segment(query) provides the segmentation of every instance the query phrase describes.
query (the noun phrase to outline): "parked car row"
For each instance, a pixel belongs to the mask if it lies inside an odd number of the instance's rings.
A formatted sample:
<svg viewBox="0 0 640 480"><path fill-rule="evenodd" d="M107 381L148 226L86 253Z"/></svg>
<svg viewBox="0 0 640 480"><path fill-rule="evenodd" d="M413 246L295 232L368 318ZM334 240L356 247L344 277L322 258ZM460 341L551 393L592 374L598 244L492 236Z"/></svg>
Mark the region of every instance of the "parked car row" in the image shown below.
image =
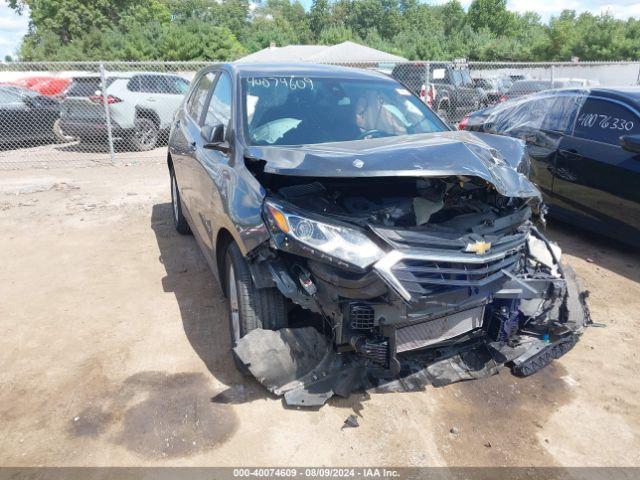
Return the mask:
<svg viewBox="0 0 640 480"><path fill-rule="evenodd" d="M429 106L435 110L440 117L448 123L454 125L470 112L511 99L554 88L581 87L592 86L595 82L579 78L557 78L552 81L548 80L533 79L523 74L490 73L482 70L475 71L473 77L466 62L414 62L398 64L391 71L391 76L403 84L413 93L417 95Z"/></svg>
<svg viewBox="0 0 640 480"><path fill-rule="evenodd" d="M467 65L463 63L447 62L414 62L397 64L393 69L391 76L404 85L414 94L419 95L428 83L429 91L422 95L427 97L426 103L434 109L442 119L449 123L456 123L468 113L489 104L486 93L474 83Z"/></svg>
<svg viewBox="0 0 640 480"><path fill-rule="evenodd" d="M44 81L35 82L23 81L25 85L37 86L48 94L40 94L31 89L14 84L5 84L0 87L4 93L0 98L0 122L3 126L0 141L6 143L48 140L54 138L58 141L79 140L81 144L105 144L108 130L104 103L108 104L112 134L115 139L125 141L135 150L141 151L153 149L168 132L171 120L189 85L189 81L177 75L142 72L110 74L106 81L106 92L102 92L101 76L97 75L83 75L58 81L57 86L66 85L65 89L53 88L54 82L49 78L46 91ZM47 114L42 114L44 108Z"/></svg>

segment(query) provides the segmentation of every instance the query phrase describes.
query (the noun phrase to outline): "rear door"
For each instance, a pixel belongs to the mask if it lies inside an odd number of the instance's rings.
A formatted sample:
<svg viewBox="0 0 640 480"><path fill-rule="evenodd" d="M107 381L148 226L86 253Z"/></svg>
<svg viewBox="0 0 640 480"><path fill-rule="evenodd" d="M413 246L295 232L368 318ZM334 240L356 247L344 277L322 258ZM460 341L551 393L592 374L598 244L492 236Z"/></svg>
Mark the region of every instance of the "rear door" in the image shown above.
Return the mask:
<svg viewBox="0 0 640 480"><path fill-rule="evenodd" d="M640 134L640 114L636 109L617 100L592 95L587 98L579 113L573 134L565 137L560 144L554 188L554 195L562 202L557 213L579 222L589 228L606 229L609 234L640 239L640 155L623 150L619 145L619 137L626 134Z"/></svg>
<svg viewBox="0 0 640 480"><path fill-rule="evenodd" d="M208 71L195 78L195 83L183 108L176 117L174 125L174 130L171 140L171 152L176 176L181 197L191 219L195 233L201 237L203 236L203 228L199 217L203 214L203 207L198 202L199 176L201 172L196 156L198 142L202 143L200 133L201 123L204 119L205 106L212 86L215 80L216 72Z"/></svg>

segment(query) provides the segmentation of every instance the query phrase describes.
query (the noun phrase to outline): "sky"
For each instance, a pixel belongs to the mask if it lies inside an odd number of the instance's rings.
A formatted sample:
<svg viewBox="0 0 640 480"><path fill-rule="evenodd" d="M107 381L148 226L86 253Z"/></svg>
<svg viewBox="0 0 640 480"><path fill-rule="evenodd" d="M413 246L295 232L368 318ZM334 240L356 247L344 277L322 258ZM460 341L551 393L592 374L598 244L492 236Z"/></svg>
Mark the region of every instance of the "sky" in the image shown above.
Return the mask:
<svg viewBox="0 0 640 480"><path fill-rule="evenodd" d="M596 14L607 11L618 18L625 19L631 16L640 18L640 0L508 0L508 9L519 12L533 11L539 14L546 22L552 15L558 15L563 9L572 9L578 12L589 11ZM7 6L6 0L0 0L0 60L4 60L5 54L13 55L28 27L28 14L20 16ZM447 0L424 0L431 4L445 3ZM300 0L306 7L310 6L312 0ZM466 8L472 0L460 0Z"/></svg>
<svg viewBox="0 0 640 480"><path fill-rule="evenodd" d="M6 54L12 55L19 44L23 36L27 33L28 21L28 16L21 16L16 14L13 10L9 8L5 0L0 0L0 61L4 60Z"/></svg>

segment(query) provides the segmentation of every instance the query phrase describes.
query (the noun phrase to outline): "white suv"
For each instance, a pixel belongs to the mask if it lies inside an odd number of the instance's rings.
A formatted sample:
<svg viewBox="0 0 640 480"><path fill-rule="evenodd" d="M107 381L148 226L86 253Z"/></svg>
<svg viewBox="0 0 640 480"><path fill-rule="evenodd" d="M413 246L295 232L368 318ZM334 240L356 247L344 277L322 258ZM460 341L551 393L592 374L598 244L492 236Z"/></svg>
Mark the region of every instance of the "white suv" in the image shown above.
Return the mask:
<svg viewBox="0 0 640 480"><path fill-rule="evenodd" d="M173 116L189 86L189 81L179 76L150 72L111 73L107 80L106 96L101 91L101 76L83 76L74 78L67 90L62 104L60 125L64 134L78 138L81 142L88 143L102 140L108 135L104 102L108 104L113 134L114 138L128 141L134 149L141 151L154 148L161 136L168 133Z"/></svg>

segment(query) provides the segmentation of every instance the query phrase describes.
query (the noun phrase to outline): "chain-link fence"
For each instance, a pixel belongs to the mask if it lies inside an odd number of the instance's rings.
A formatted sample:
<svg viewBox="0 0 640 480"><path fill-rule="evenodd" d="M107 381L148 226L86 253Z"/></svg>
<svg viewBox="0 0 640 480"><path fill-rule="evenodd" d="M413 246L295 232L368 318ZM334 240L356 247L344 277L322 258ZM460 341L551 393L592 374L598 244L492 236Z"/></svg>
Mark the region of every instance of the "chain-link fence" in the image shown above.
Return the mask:
<svg viewBox="0 0 640 480"><path fill-rule="evenodd" d="M161 161L166 158L166 143L173 116L196 72L212 62L110 62L30 63L0 63L0 169L16 169L29 167L90 166L95 164ZM553 88L639 85L640 63L619 62L595 63L502 63L457 61L421 61L391 64L387 63L357 62L340 65L381 71L397 79L429 105L444 119L454 126L469 113L510 99Z"/></svg>

